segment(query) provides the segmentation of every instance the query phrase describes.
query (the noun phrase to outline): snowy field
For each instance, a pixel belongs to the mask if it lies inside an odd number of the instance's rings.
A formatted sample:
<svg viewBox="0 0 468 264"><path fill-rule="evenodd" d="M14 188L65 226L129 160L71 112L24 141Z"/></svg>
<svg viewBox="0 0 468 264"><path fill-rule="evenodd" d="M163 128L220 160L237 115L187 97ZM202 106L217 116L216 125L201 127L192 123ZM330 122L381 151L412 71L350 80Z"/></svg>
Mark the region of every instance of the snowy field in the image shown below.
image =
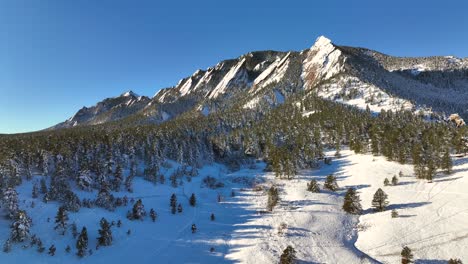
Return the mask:
<svg viewBox="0 0 468 264"><path fill-rule="evenodd" d="M454 158L454 173L450 175L439 174L432 183L415 179L412 175L412 166L389 162L382 158L369 155L357 155L345 149L341 158L333 160L332 165L322 165L320 169L301 171L292 181L276 179L273 174L263 172L263 163L231 173L220 164L201 168L199 176L177 188L171 187L169 183L155 185L137 177L134 182L134 193L117 193L116 196L127 195L136 199L141 198L147 212L153 207L159 215L155 223L148 216L142 221L130 221L125 217L132 204L112 212L97 208L83 208L77 213L69 213L70 223L76 222L79 231L83 225L88 229L89 247L94 253L81 259L76 256L75 242L69 230L64 237L54 230L54 220L59 204L52 202L46 203L31 197L32 181L26 182L17 189L20 196L20 208L25 209L33 219L32 234L37 234L43 241L46 251L40 255L35 248L22 248L20 244L15 244L11 253L0 253L0 263L133 263L224 263L277 263L282 252L290 244L296 249L300 263L399 263L402 246L407 245L413 250L417 263L440 263L452 257L468 261L468 197L466 193L468 164L466 158ZM364 214L359 217L345 214L341 208L346 187L355 187L361 196ZM95 250L101 216L110 221L122 220L122 227L112 227L113 245ZM332 173L337 177L340 190L336 192L311 193L306 190L307 184L311 179L318 179L322 188L325 177ZM375 214L370 207L373 194L380 187L388 194L390 204L387 211ZM280 188L280 203L272 213L266 212L267 189L273 184ZM223 188L210 189L202 185L202 180L207 174L226 184ZM172 193L176 194L184 209L182 213L170 214L169 199ZM9 221L1 217L0 222L0 244L4 242L9 233ZM398 186L383 186L384 178L390 179L401 171L403 175ZM53 243L58 249L55 256L47 256L47 248ZM193 192L197 198L197 205L191 208L187 199ZM96 193L80 191L79 196L94 198ZM398 209L400 218L391 218L390 209ZM191 224L197 224L198 231L192 235ZM64 252L67 245L72 247L71 253ZM164 173L170 176L175 166ZM285 226L284 231L279 233L280 224ZM33 209L29 205L34 199L36 204ZM214 221L209 220L212 213L216 216Z"/></svg>

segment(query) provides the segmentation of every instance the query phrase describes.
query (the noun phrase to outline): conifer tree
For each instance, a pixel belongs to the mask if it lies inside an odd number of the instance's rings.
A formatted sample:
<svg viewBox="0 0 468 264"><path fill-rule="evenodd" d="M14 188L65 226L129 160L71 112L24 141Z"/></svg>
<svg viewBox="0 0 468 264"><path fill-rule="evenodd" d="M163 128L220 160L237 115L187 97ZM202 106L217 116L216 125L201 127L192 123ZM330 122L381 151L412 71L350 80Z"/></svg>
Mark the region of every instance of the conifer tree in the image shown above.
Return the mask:
<svg viewBox="0 0 468 264"><path fill-rule="evenodd" d="M75 222L74 221L71 225L73 239L74 238L75 240L78 235L78 231L77 226Z"/></svg>
<svg viewBox="0 0 468 264"><path fill-rule="evenodd" d="M391 217L394 218L398 218L399 215L397 210L395 209L394 208L391 212Z"/></svg>
<svg viewBox="0 0 468 264"><path fill-rule="evenodd" d="M32 221L25 212L27 211L19 210L16 215L15 219L12 225L11 226L11 238L12 242L21 242L28 238L29 236L30 228L32 224Z"/></svg>
<svg viewBox="0 0 468 264"><path fill-rule="evenodd" d="M120 187L123 181L123 170L120 164L117 164L114 176L114 179L112 183L112 189L115 191L120 191Z"/></svg>
<svg viewBox="0 0 468 264"><path fill-rule="evenodd" d="M392 185L396 186L397 184L398 186L398 179L396 175L395 174L392 178Z"/></svg>
<svg viewBox="0 0 468 264"><path fill-rule="evenodd" d="M37 183L36 181L33 185L32 192L32 198L38 198L38 196L39 188Z"/></svg>
<svg viewBox="0 0 468 264"><path fill-rule="evenodd" d="M287 246L287 248L285 249L280 257L280 264L291 264L295 263L296 259L296 252L292 246Z"/></svg>
<svg viewBox="0 0 468 264"><path fill-rule="evenodd" d="M170 200L171 213L174 214L176 213L177 199L176 195L174 194L172 194Z"/></svg>
<svg viewBox="0 0 468 264"><path fill-rule="evenodd" d="M40 192L43 194L47 194L48 191L46 182L45 177L42 177L40 181Z"/></svg>
<svg viewBox="0 0 468 264"><path fill-rule="evenodd" d="M113 240L111 229L111 227L108 221L104 218L103 217L100 221L100 225L98 241L98 245L103 246L108 246L112 244L112 238Z"/></svg>
<svg viewBox="0 0 468 264"><path fill-rule="evenodd" d="M154 209L152 207L150 210L150 216L153 222L155 222L155 221L157 217L157 215Z"/></svg>
<svg viewBox="0 0 468 264"><path fill-rule="evenodd" d="M450 174L452 171L453 164L451 159L449 150L447 148L444 153L442 157L441 164L441 169L442 169L448 174Z"/></svg>
<svg viewBox="0 0 468 264"><path fill-rule="evenodd" d="M402 256L401 263L404 264L408 264L413 262L413 255L411 249L409 247L405 246L401 252L401 258Z"/></svg>
<svg viewBox="0 0 468 264"><path fill-rule="evenodd" d="M210 217L210 220L213 221L215 220L215 216L213 212Z"/></svg>
<svg viewBox="0 0 468 264"><path fill-rule="evenodd" d="M182 213L183 209L181 204L179 202L177 209L178 213Z"/></svg>
<svg viewBox="0 0 468 264"><path fill-rule="evenodd" d="M268 211L272 211L273 209L277 204L279 200L279 194L278 190L275 186L271 186L268 192L268 196L267 207Z"/></svg>
<svg viewBox="0 0 468 264"><path fill-rule="evenodd" d="M56 251L56 248L54 244L52 244L49 248L49 252L47 253L51 256L54 256Z"/></svg>
<svg viewBox="0 0 468 264"><path fill-rule="evenodd" d="M389 178L385 178L384 182L384 186L388 186L390 183L391 182L387 179Z"/></svg>
<svg viewBox="0 0 468 264"><path fill-rule="evenodd" d="M193 192L189 200L189 203L193 208L196 204L196 198L194 193Z"/></svg>
<svg viewBox="0 0 468 264"><path fill-rule="evenodd" d="M372 202L372 205L375 209L375 211L381 212L385 210L385 209L388 204L388 200L387 202L388 197L386 193L380 188L379 188L374 195Z"/></svg>
<svg viewBox="0 0 468 264"><path fill-rule="evenodd" d="M83 227L83 228L80 234L76 243L77 253L78 256L81 257L85 256L88 246L88 236L86 227Z"/></svg>
<svg viewBox="0 0 468 264"><path fill-rule="evenodd" d="M134 205L132 211L132 219L141 220L143 220L143 218L146 214L143 204L141 199L139 199Z"/></svg>
<svg viewBox="0 0 468 264"><path fill-rule="evenodd" d="M455 258L451 258L450 260L449 258L448 264L463 264L463 262L459 259Z"/></svg>
<svg viewBox="0 0 468 264"><path fill-rule="evenodd" d="M18 201L18 195L15 189L11 188L7 188L3 193L2 202L3 206L6 210L10 219L14 219L16 216L19 210Z"/></svg>
<svg viewBox="0 0 468 264"><path fill-rule="evenodd" d="M311 192L317 193L320 192L320 188L317 181L314 179L312 179L307 185L307 190Z"/></svg>
<svg viewBox="0 0 468 264"><path fill-rule="evenodd" d="M7 239L4 244L3 247L3 252L7 253L11 251L11 243L10 239Z"/></svg>
<svg viewBox="0 0 468 264"><path fill-rule="evenodd" d="M327 190L335 191L339 189L338 185L336 181L336 177L334 175L330 174L331 175L328 175L324 184L324 188L329 189Z"/></svg>
<svg viewBox="0 0 468 264"><path fill-rule="evenodd" d="M346 212L352 214L360 214L362 210L362 207L360 203L360 199L359 196L354 188L348 188L344 198L343 209Z"/></svg>
<svg viewBox="0 0 468 264"><path fill-rule="evenodd" d="M60 231L62 235L65 235L65 232L67 228L68 215L67 211L64 206L60 206L56 215L55 220L56 225L54 229Z"/></svg>

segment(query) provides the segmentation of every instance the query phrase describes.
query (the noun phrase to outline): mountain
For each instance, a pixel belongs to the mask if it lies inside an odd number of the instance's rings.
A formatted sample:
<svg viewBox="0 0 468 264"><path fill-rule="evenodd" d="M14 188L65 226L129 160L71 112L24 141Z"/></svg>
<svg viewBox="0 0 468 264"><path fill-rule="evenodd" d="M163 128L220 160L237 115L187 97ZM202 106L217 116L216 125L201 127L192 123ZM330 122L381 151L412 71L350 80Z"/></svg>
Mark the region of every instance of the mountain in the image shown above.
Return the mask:
<svg viewBox="0 0 468 264"><path fill-rule="evenodd" d="M190 111L195 111L205 115L218 110L233 107L240 107L260 111L270 108L282 103L285 99L299 92L314 93L323 98L340 102L364 109L368 107L372 111L409 109L414 112L421 111L427 114L438 112L445 116L450 113L458 113L463 117L467 117L468 85L468 59L462 59L451 56L442 56L411 58L389 56L379 52L368 49L334 45L329 38L320 36L311 48L298 52L259 51L245 54L235 59L225 60L205 70L197 70L192 75L181 80L175 86L161 89L151 98L136 95L130 92L115 98L109 98L90 108L84 107L68 120L53 127L54 129L68 127L99 124L124 119L133 124L160 123Z"/></svg>

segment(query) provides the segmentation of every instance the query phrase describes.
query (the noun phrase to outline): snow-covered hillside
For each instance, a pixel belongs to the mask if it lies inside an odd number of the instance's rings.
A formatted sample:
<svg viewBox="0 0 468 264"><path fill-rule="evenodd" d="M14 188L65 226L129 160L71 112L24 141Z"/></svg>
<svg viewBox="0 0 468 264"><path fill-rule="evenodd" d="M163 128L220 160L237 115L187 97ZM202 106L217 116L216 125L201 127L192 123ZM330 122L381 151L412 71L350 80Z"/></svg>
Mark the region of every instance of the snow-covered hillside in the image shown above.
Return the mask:
<svg viewBox="0 0 468 264"><path fill-rule="evenodd" d="M454 172L450 175L439 174L431 183L414 179L412 166L387 161L382 157L374 157L370 155L357 155L348 150L344 150L341 157L333 160L331 165L322 164L319 169L301 171L293 180L280 180L264 170L265 164L260 162L231 173L224 166L216 164L202 168L199 175L175 188L168 183L155 185L138 177L134 180L134 193L113 193L118 196L126 195L134 199L142 199L147 213L152 207L159 215L154 223L147 215L144 220L129 221L125 216L133 203L112 212L99 208L83 208L77 213L69 213L69 224L75 221L80 231L83 226L88 227L89 247L93 252L81 261L75 254L75 242L69 229L64 237L54 230L54 220L58 207L56 202L45 203L31 197L32 183L43 176L38 176L17 188L21 206L34 220L31 233L40 236L46 249L53 244L58 248L55 256L37 253L36 247L28 247L29 243L14 245L11 253L0 253L0 263L107 263L111 262L130 263L137 258L139 263L248 263L275 263L286 246L291 245L296 249L298 259L307 263L399 263L401 248L406 245L412 249L419 263L438 263L453 257L468 260L467 250L468 238L466 231L468 206L466 202L467 196L468 180L465 176L468 168L467 158L455 158ZM347 187L357 188L365 212L360 217L347 214L342 210L343 195ZM112 227L114 239L112 246L96 249L99 221L103 216L110 221L122 221L122 227ZM322 188L325 177L330 174L337 176L340 189L336 192L323 190L319 193L311 193L305 189L312 178L318 180ZM386 211L376 214L371 208L372 196L379 187L388 194L390 203ZM271 213L266 211L267 189L273 185L279 188L280 203ZM183 213L170 214L169 199L173 192L183 207ZM225 186L211 190L202 183L206 176L212 176ZM0 243L4 243L10 222L2 218L0 224ZM383 186L384 179L395 176L399 177L399 184L395 186ZM97 193L78 191L80 198L93 198ZM172 161L172 168L161 170L167 177L179 166ZM189 206L189 197L193 192L198 199L195 207ZM393 219L389 213L395 208L401 216ZM192 223L198 227L196 234L191 232ZM64 251L68 244L73 250L69 253ZM216 216L213 222L209 217L212 213ZM35 208L30 206L34 200Z"/></svg>

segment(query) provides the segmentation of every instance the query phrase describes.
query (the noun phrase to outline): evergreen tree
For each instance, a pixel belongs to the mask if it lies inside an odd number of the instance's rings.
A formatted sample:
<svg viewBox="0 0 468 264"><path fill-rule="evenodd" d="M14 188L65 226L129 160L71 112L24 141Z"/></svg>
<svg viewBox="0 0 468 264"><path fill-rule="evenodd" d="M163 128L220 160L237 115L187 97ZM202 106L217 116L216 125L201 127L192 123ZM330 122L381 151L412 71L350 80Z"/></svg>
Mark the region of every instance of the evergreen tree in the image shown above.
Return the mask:
<svg viewBox="0 0 468 264"><path fill-rule="evenodd" d="M32 223L31 219L28 217L25 211L20 210L17 213L15 220L11 226L11 240L14 242L22 242L27 238L29 237L30 228Z"/></svg>
<svg viewBox="0 0 468 264"><path fill-rule="evenodd" d="M287 246L287 248L285 249L280 257L280 264L292 264L296 262L296 252L292 246Z"/></svg>
<svg viewBox="0 0 468 264"><path fill-rule="evenodd" d="M81 257L85 256L88 246L88 238L86 226L85 228L84 226L80 234L76 243L77 253L78 256Z"/></svg>
<svg viewBox="0 0 468 264"><path fill-rule="evenodd" d="M215 220L215 216L213 212L210 217L210 220L213 221Z"/></svg>
<svg viewBox="0 0 468 264"><path fill-rule="evenodd" d="M61 231L61 234L64 236L67 228L68 215L67 211L64 206L60 206L56 215L55 220L56 225L54 229L57 230Z"/></svg>
<svg viewBox="0 0 468 264"><path fill-rule="evenodd" d="M112 236L111 227L108 221L104 218L103 217L100 221L100 225L98 241L98 245L103 246L108 246L112 244Z"/></svg>
<svg viewBox="0 0 468 264"><path fill-rule="evenodd" d="M387 205L388 205L388 200L387 202L388 197L386 193L380 188L379 188L374 195L372 202L372 206L374 207L376 211L380 212L384 211Z"/></svg>
<svg viewBox="0 0 468 264"><path fill-rule="evenodd" d="M408 264L413 262L413 255L411 249L409 247L405 246L401 252L401 258L402 256L401 263L404 264Z"/></svg>
<svg viewBox="0 0 468 264"><path fill-rule="evenodd" d="M141 199L140 199L135 202L135 203L132 210L132 220L143 220L143 218L146 214L145 209L144 211L144 206Z"/></svg>
<svg viewBox="0 0 468 264"><path fill-rule="evenodd" d="M307 185L307 190L311 192L317 193L320 192L320 188L317 181L314 179L312 179Z"/></svg>
<svg viewBox="0 0 468 264"><path fill-rule="evenodd" d="M75 222L74 221L71 225L73 239L74 238L75 240L78 235L78 231L77 226Z"/></svg>
<svg viewBox="0 0 468 264"><path fill-rule="evenodd" d="M56 251L56 248L53 243L49 248L49 250L48 254L52 256L54 256Z"/></svg>
<svg viewBox="0 0 468 264"><path fill-rule="evenodd" d="M343 207L342 207L345 212L352 214L360 214L362 210L362 207L360 203L360 198L355 189L353 188L348 188L348 189L345 195L344 200Z"/></svg>
<svg viewBox="0 0 468 264"><path fill-rule="evenodd" d="M3 247L3 252L7 253L11 251L11 243L10 239L7 239L4 244Z"/></svg>
<svg viewBox="0 0 468 264"><path fill-rule="evenodd" d="M115 191L120 191L120 187L123 181L123 170L120 164L117 164L114 176L114 179L112 183L112 189Z"/></svg>
<svg viewBox="0 0 468 264"><path fill-rule="evenodd" d="M36 181L33 185L32 192L32 198L38 198L38 196L39 188L37 183Z"/></svg>
<svg viewBox="0 0 468 264"><path fill-rule="evenodd" d="M174 194L172 194L170 200L171 213L174 214L176 213L177 199L176 195Z"/></svg>
<svg viewBox="0 0 468 264"><path fill-rule="evenodd" d="M65 248L66 253L70 253L71 249L70 245L67 245L66 250Z"/></svg>
<svg viewBox="0 0 468 264"><path fill-rule="evenodd" d="M452 170L453 165L452 160L450 156L450 151L447 149L444 153L442 157L441 164L441 169L442 169L448 174L449 174L453 171Z"/></svg>
<svg viewBox="0 0 468 264"><path fill-rule="evenodd" d="M150 210L150 216L153 222L155 222L155 221L157 217L157 215L154 209L152 207Z"/></svg>
<svg viewBox="0 0 468 264"><path fill-rule="evenodd" d="M334 175L330 174L331 175L328 175L324 184L324 188L329 189L327 190L335 191L339 189L338 185L336 181L336 177Z"/></svg>
<svg viewBox="0 0 468 264"><path fill-rule="evenodd" d="M48 191L46 182L45 177L42 177L40 181L40 192L43 194L47 194Z"/></svg>
<svg viewBox="0 0 468 264"><path fill-rule="evenodd" d="M391 212L391 217L394 218L398 218L399 216L398 211L395 209L394 208Z"/></svg>
<svg viewBox="0 0 468 264"><path fill-rule="evenodd" d="M449 258L448 264L463 264L463 263L460 259L452 258L450 260Z"/></svg>
<svg viewBox="0 0 468 264"><path fill-rule="evenodd" d="M182 213L183 209L181 204L179 202L177 209L178 213Z"/></svg>
<svg viewBox="0 0 468 264"><path fill-rule="evenodd" d="M42 240L40 239L38 239L37 244L38 252L40 253L44 252L45 248L43 245Z"/></svg>
<svg viewBox="0 0 468 264"><path fill-rule="evenodd" d="M3 193L2 202L3 206L7 211L8 215L10 219L14 219L17 214L19 210L18 201L18 195L15 189L11 188L7 188Z"/></svg>
<svg viewBox="0 0 468 264"><path fill-rule="evenodd" d="M276 206L279 200L279 193L277 188L273 186L271 186L268 192L268 196L267 207L268 211L272 211L275 206Z"/></svg>
<svg viewBox="0 0 468 264"><path fill-rule="evenodd" d="M392 179L392 185L396 186L397 184L398 186L398 179L396 175L394 175Z"/></svg>
<svg viewBox="0 0 468 264"><path fill-rule="evenodd" d="M387 179L389 178L385 178L384 182L384 186L388 186L390 183L391 182Z"/></svg>
<svg viewBox="0 0 468 264"><path fill-rule="evenodd" d="M196 204L196 198L194 193L193 192L189 200L189 204L194 207Z"/></svg>

